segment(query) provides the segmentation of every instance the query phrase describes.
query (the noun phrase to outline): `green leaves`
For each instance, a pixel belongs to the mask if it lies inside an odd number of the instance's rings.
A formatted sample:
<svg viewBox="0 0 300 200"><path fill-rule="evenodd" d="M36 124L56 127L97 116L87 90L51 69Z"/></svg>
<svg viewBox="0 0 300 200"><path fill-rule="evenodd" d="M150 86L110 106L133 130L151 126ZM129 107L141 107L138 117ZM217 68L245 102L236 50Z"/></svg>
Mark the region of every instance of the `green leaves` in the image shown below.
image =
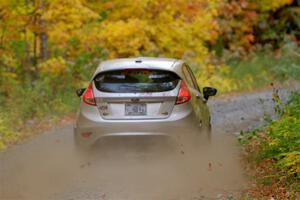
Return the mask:
<svg viewBox="0 0 300 200"><path fill-rule="evenodd" d="M280 159L278 162L278 166L285 169L288 173L288 175L292 176L295 175L300 179L300 151L291 151L293 152L283 153L279 155ZM298 145L300 145L299 143Z"/></svg>
<svg viewBox="0 0 300 200"><path fill-rule="evenodd" d="M285 5L292 3L292 0L251 0L254 2L258 5L258 8L262 11L274 11L279 8Z"/></svg>
<svg viewBox="0 0 300 200"><path fill-rule="evenodd" d="M272 122L267 132L268 137L264 144L263 148L262 153L265 157L272 158L276 158L278 166L285 169L288 174L300 176L300 110L300 93L294 93L291 98L289 102L286 106L285 113L281 117L281 118Z"/></svg>
<svg viewBox="0 0 300 200"><path fill-rule="evenodd" d="M253 171L256 183L248 192L256 199L262 199L267 197L271 197L277 199L298 199L299 195L300 167L300 114L299 110L300 102L300 91L292 94L289 102L285 105L283 114L278 119L274 120L264 129L241 134L241 141L248 156L247 156L254 166Z"/></svg>
<svg viewBox="0 0 300 200"><path fill-rule="evenodd" d="M1 114L0 117L0 151L4 149L8 143L10 143L15 141L17 137L14 133L9 127L8 125L7 118L5 118L5 116Z"/></svg>

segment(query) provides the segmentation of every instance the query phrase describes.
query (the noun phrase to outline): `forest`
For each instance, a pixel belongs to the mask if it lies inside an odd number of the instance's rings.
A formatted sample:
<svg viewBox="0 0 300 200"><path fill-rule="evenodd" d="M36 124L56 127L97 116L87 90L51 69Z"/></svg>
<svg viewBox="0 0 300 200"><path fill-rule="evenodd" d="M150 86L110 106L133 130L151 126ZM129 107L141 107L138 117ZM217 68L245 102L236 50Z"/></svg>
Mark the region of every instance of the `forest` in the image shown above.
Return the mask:
<svg viewBox="0 0 300 200"><path fill-rule="evenodd" d="M300 75L300 0L154 0L0 0L0 149L30 135L36 125L43 122L47 124L57 120L69 113L76 111L79 101L74 92L77 88L86 87L90 77L98 64L103 60L117 58L142 56L179 58L186 60L196 74L199 85L216 87L222 93L253 90L267 86L271 83L286 84L299 81ZM293 170L282 162L278 162L289 172L289 176L300 176L299 146L293 145L293 154L284 152ZM297 133L292 138L299 140L299 130L295 129ZM300 121L298 112L293 119ZM280 127L273 125L275 129Z"/></svg>

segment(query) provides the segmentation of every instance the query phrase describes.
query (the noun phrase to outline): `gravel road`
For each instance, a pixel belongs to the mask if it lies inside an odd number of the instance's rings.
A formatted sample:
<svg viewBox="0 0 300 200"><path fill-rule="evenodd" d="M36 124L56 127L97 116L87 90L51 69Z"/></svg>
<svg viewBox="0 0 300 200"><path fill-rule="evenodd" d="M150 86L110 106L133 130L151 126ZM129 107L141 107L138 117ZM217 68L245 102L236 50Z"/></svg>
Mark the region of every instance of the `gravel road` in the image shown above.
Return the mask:
<svg viewBox="0 0 300 200"><path fill-rule="evenodd" d="M209 102L210 109L212 114L213 133L211 138L203 137L197 149L192 153L179 152L177 147L169 141L156 140L146 141L131 139L125 140L113 139L104 141L97 151L86 157L79 156L73 145L72 124L56 129L33 138L21 144L11 147L5 152L0 154L0 200L7 200L121 200L189 200L212 199L226 199L232 196L236 196L246 188L249 184L245 176L241 160L240 149L235 136L241 130L247 130L262 125L264 116L269 115L274 117L271 91L265 91L232 96L220 97ZM289 91L281 89L280 94L285 100Z"/></svg>

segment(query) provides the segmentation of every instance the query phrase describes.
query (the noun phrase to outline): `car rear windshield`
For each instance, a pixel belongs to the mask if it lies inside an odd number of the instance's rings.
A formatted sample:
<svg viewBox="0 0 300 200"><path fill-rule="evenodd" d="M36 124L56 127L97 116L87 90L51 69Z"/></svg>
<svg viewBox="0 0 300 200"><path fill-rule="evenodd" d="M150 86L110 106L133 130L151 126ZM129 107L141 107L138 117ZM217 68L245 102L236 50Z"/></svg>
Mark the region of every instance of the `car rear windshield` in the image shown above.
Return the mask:
<svg viewBox="0 0 300 200"><path fill-rule="evenodd" d="M125 70L119 70L104 72L97 75L94 80L96 88L100 91L104 92L117 93L135 93L156 92L161 92L173 90L177 85L180 79L179 76L172 72L161 70L137 69L127 69Z"/></svg>

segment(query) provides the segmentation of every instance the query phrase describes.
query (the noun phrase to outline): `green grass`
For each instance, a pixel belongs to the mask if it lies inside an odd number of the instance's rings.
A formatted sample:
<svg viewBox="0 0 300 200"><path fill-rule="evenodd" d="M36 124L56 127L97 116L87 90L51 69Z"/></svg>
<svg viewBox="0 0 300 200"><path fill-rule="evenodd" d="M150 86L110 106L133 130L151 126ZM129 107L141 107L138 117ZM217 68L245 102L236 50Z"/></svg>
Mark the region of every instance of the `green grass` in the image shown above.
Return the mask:
<svg viewBox="0 0 300 200"><path fill-rule="evenodd" d="M273 83L278 83L283 84L295 81L300 81L300 48L298 44L291 42L287 42L278 50L274 50L271 48L266 46L257 51L250 52L246 55L242 55L231 52L226 52L222 57L213 59L214 64L207 63L202 66L195 66L190 63L196 74L197 81L201 87L206 86L212 86L218 88L219 93L223 93L235 91L247 91L264 87Z"/></svg>
<svg viewBox="0 0 300 200"><path fill-rule="evenodd" d="M276 120L270 124L268 131L268 139L263 142L263 148L261 153L265 157L272 158L276 159L277 166L284 170L286 172L286 176L296 177L300 180L300 93L294 93L291 98L289 102L286 106L283 114L280 119Z"/></svg>
<svg viewBox="0 0 300 200"><path fill-rule="evenodd" d="M22 73L18 71L14 72L13 76L9 76L6 70L2 71L0 65L0 150L5 149L8 145L17 141L25 135L31 135L24 132L35 132L30 130L30 128L34 131L34 125L29 125L33 121L37 123L46 120L50 122L61 118L67 114L74 112L78 109L79 99L76 94L76 89L87 86L87 83L96 67L99 62L93 60L93 54L83 53L75 59L71 61L66 61L67 64L61 73L53 73L41 71L41 68L35 67L33 72ZM56 63L46 67L47 69L55 68L58 64ZM20 65L16 68L22 68Z"/></svg>
<svg viewBox="0 0 300 200"><path fill-rule="evenodd" d="M75 112L79 104L79 98L77 97L75 92L79 85L73 83L71 78L65 77L64 80L50 80L45 78L41 80L37 80L33 83L27 83L20 85L11 86L11 91L6 100L2 99L0 106L0 150L6 148L7 145L15 142L24 136L23 129L28 128L28 121L35 121L37 122L47 118L50 122L53 119L60 118L68 113Z"/></svg>
<svg viewBox="0 0 300 200"><path fill-rule="evenodd" d="M287 80L300 80L300 48L297 44L292 42L288 42L278 51L274 52L270 49L266 47L258 51L249 53L248 55L241 58L240 56L235 56L234 54L230 54L224 58L225 62L230 68L230 72L226 74L226 78L230 78L234 80L238 86L238 90L242 90L249 89L259 88L268 84L272 82L277 81L283 82Z"/></svg>

